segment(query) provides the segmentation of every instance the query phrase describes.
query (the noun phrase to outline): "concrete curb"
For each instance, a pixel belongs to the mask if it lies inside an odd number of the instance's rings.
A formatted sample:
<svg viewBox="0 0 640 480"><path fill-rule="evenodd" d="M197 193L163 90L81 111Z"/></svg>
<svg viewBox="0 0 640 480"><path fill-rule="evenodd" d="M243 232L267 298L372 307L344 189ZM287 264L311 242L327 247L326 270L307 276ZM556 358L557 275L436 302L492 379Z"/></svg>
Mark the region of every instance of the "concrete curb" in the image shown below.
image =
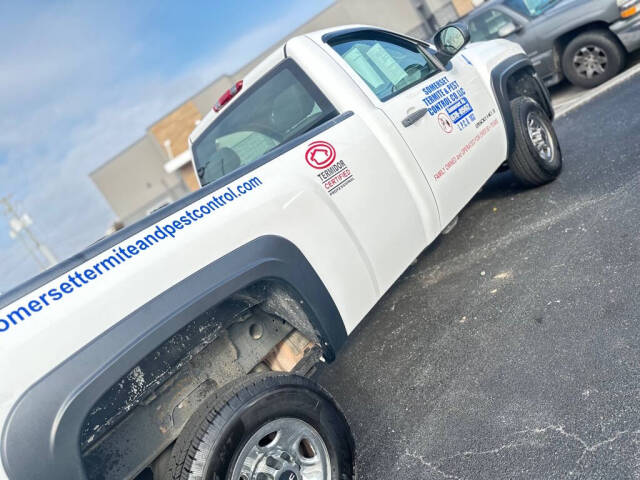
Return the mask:
<svg viewBox="0 0 640 480"><path fill-rule="evenodd" d="M586 91L575 98L564 102L559 105L553 105L556 113L556 118L560 118L573 110L586 103L587 103L599 95L628 80L640 72L640 63L633 66L596 88Z"/></svg>

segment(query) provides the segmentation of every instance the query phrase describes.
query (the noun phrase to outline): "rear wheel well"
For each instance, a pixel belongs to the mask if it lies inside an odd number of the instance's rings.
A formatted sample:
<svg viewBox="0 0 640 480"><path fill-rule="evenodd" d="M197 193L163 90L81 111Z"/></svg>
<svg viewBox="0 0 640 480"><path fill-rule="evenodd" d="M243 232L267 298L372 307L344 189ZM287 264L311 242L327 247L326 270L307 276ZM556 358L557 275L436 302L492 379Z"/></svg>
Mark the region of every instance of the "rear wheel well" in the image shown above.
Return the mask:
<svg viewBox="0 0 640 480"><path fill-rule="evenodd" d="M211 392L248 373L268 370L289 371L301 363L309 364L308 358L314 351L317 358L328 347L314 326L313 314L295 289L290 285L277 279L263 279L242 289L200 315L148 355L135 367L113 385L94 406L84 422L80 442L88 479L104 473L106 465L110 465L112 477L126 477L146 467L144 463L127 464L127 459L120 458L122 465L114 467L113 460L121 445L139 445L148 463L159 456L175 439L190 415Z"/></svg>

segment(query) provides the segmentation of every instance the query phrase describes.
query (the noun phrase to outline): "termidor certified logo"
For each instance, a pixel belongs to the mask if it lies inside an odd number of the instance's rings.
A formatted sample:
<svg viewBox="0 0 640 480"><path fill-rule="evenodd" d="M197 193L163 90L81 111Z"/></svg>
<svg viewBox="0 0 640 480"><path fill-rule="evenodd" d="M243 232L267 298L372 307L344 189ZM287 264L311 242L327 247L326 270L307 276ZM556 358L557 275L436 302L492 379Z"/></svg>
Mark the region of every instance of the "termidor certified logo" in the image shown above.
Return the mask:
<svg viewBox="0 0 640 480"><path fill-rule="evenodd" d="M305 157L308 164L315 169L323 169L329 167L335 160L336 156L336 152L333 146L327 142L321 141L315 141L310 144L306 152Z"/></svg>
<svg viewBox="0 0 640 480"><path fill-rule="evenodd" d="M323 170L316 175L322 183L326 191L332 196L354 180L352 173L343 160L336 161L337 156L335 148L330 143L323 141L314 141L309 145L305 154L305 159L308 165L317 170Z"/></svg>

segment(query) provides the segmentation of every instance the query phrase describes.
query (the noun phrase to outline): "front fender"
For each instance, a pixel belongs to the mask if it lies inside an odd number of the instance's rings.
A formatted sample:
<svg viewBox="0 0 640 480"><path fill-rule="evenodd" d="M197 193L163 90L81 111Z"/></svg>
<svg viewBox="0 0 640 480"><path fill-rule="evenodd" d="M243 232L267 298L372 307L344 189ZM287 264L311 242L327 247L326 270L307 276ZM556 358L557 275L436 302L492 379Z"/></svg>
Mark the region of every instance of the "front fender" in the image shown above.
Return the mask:
<svg viewBox="0 0 640 480"><path fill-rule="evenodd" d="M508 148L509 156L513 150L515 141L515 133L510 105L510 101L515 97L514 92L510 91L509 82L516 75L526 72L529 77L533 79L531 83L531 87L535 91L531 94L540 102L542 107L546 112L550 119L554 119L554 113L548 89L546 88L533 67L532 63L528 56L522 53L510 57L502 61L492 69L490 75L492 88L500 109L503 119L507 134Z"/></svg>

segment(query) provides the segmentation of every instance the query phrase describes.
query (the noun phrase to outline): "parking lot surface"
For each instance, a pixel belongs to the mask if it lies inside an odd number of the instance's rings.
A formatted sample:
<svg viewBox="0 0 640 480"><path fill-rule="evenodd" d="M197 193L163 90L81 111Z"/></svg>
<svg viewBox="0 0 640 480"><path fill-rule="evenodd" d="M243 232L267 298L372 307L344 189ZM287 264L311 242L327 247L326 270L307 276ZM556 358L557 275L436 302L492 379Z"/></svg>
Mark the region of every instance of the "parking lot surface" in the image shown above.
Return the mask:
<svg viewBox="0 0 640 480"><path fill-rule="evenodd" d="M458 227L426 249L355 331L335 363L324 369L318 377L342 405L355 433L359 453L358 470L360 479L548 479L571 478L612 479L640 477L640 143L640 97L638 90L640 75L636 75L555 121L564 157L564 172L556 182L538 189L521 189L509 172L495 175L460 216Z"/></svg>

